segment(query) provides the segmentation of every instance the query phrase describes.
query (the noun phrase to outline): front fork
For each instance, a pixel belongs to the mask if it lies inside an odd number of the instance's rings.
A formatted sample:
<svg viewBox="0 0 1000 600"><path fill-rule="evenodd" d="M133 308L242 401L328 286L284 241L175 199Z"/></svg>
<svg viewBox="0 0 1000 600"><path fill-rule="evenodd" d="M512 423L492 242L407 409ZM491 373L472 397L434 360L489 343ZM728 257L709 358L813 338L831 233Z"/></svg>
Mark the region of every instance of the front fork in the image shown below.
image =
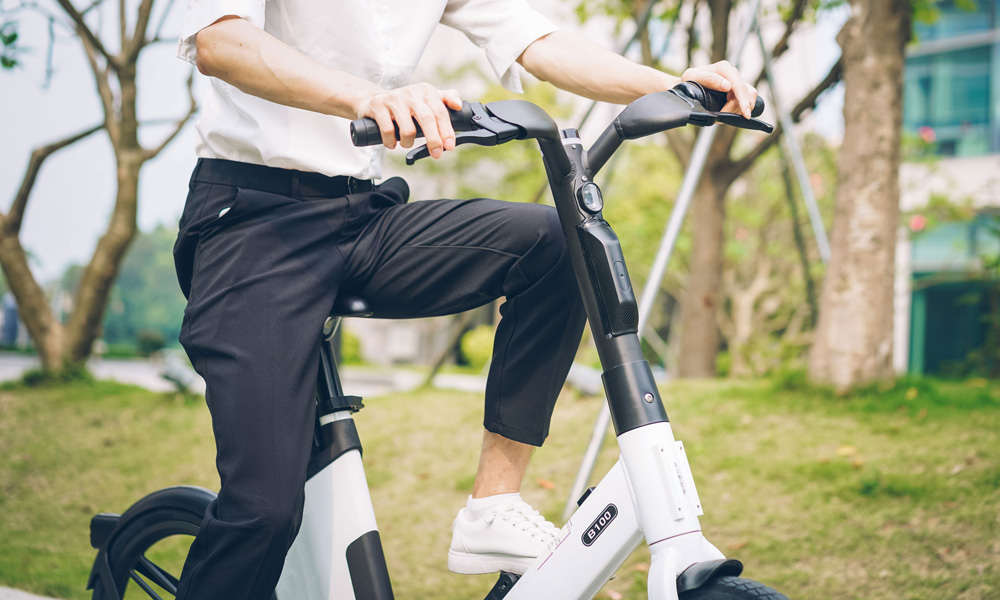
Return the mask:
<svg viewBox="0 0 1000 600"><path fill-rule="evenodd" d="M603 379L621 453L618 464L582 505L562 530L563 541L549 557L542 558L514 587L508 598L538 598L547 593L560 598L592 598L644 537L652 554L647 591L651 600L677 600L679 577L695 564L723 564L725 556L703 537L698 519L703 512L683 446L675 440L649 366L643 357L638 337L637 306L618 238L602 216L603 199L587 166L586 156L575 130L564 130L559 144L552 140L540 141L551 188L604 372ZM567 593L566 585L574 573L594 573ZM569 171L559 154L568 156Z"/></svg>
<svg viewBox="0 0 1000 600"><path fill-rule="evenodd" d="M619 436L618 440L631 494L638 514L638 522L652 554L648 580L648 593L650 600L676 600L678 596L677 580L682 573L694 564L725 559L724 555L703 536L698 518L703 512L683 445L675 440L669 423L659 423L630 431Z"/></svg>
<svg viewBox="0 0 1000 600"><path fill-rule="evenodd" d="M560 532L561 541L550 554L540 557L529 571L525 573L506 596L504 600L527 600L548 597L575 600L591 599L614 574L645 537L652 557L648 578L648 595L651 600L678 600L678 579L686 571L699 565L721 565L725 563L723 554L703 537L697 517L701 514L700 503L682 445L674 440L669 423L660 423L634 430L620 436L621 458L596 488L592 490ZM729 564L729 574L736 565Z"/></svg>

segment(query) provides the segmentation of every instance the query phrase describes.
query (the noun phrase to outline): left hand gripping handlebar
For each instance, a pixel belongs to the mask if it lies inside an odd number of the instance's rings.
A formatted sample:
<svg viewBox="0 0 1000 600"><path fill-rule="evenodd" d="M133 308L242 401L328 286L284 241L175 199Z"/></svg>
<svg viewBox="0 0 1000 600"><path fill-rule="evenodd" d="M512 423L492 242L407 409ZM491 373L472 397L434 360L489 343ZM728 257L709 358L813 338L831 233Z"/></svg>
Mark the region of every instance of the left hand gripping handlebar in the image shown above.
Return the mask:
<svg viewBox="0 0 1000 600"><path fill-rule="evenodd" d="M377 123L374 119L366 117L351 121L350 129L351 138L354 145L360 147L381 145L383 142L380 129ZM456 111L449 109L452 126L456 132L469 131L475 129L472 123L473 116L470 102L464 102L461 110ZM394 123L395 133L395 139L400 140L399 126ZM418 137L424 137L419 125L414 122Z"/></svg>

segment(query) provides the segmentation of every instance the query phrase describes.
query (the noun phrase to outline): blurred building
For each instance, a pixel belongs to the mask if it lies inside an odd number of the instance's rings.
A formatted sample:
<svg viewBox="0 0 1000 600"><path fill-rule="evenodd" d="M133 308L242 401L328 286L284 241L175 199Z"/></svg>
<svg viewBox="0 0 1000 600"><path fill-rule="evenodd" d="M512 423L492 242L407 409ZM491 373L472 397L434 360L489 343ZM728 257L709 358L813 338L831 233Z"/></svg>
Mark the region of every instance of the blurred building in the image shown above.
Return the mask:
<svg viewBox="0 0 1000 600"><path fill-rule="evenodd" d="M903 166L901 174L901 210L917 214L901 234L897 255L897 301L895 366L899 372L946 374L960 364L987 339L990 283L982 278L983 268L1000 253L1000 238L996 217L1000 201L1000 0L943 0L935 5L941 13L934 22L916 24L917 43L908 49L904 103L904 127L907 153L915 160ZM923 231L925 221L918 213L933 200L944 200L972 208L973 215L966 222L953 222Z"/></svg>

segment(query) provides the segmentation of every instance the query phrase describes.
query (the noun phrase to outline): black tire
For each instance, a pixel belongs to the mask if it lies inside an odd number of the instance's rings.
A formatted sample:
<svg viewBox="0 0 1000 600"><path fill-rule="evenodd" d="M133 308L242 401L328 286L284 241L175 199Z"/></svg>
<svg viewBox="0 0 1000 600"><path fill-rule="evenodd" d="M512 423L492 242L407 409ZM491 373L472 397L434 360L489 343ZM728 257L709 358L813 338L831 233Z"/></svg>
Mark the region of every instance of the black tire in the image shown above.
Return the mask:
<svg viewBox="0 0 1000 600"><path fill-rule="evenodd" d="M737 577L726 576L714 579L703 587L680 594L680 600L789 600L786 596L758 582Z"/></svg>
<svg viewBox="0 0 1000 600"><path fill-rule="evenodd" d="M131 522L111 540L108 556L115 585L126 600L157 597L142 589L142 584L149 586L161 598L174 597L183 560L172 560L170 565L157 564L148 558L147 553L162 546L179 543L186 546L198 532L203 517L190 511L174 507L161 507L146 512ZM103 582L97 579L94 586L93 600L111 600L105 597ZM166 540L180 536L189 540Z"/></svg>

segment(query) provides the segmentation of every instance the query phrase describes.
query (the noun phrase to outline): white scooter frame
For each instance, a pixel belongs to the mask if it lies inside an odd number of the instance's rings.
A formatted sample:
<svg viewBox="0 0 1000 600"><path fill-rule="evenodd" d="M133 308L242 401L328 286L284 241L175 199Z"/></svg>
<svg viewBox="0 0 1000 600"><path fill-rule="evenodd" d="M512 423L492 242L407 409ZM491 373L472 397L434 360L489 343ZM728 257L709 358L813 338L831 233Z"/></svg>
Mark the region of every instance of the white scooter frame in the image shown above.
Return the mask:
<svg viewBox="0 0 1000 600"><path fill-rule="evenodd" d="M522 577L504 573L486 600L591 599L644 538L653 556L647 580L650 600L678 600L678 590L697 586L716 575L739 575L743 565L726 557L703 537L698 518L703 512L683 445L674 438L648 365L642 358L635 327L635 301L617 238L601 216L603 201L592 177L624 140L687 124L711 125L718 119L732 125L768 130L770 125L705 109L712 96L689 85L682 90L649 95L628 106L587 154L575 130L558 131L549 117L535 105L520 100L468 106L453 116L460 143L492 145L512 139L538 139L605 372L604 380L616 427L621 455L615 466L587 496L560 532L561 541L551 553L539 558ZM370 544L360 551L358 541L379 539L358 446L347 450L307 483L304 521L290 552L277 591L278 599L368 600L392 597L380 545ZM356 145L371 145L382 141L373 120L356 120L351 127ZM352 419L348 409L323 416L324 424ZM407 157L408 164L427 155L426 147L413 150ZM376 583L358 580L358 575L375 579Z"/></svg>

